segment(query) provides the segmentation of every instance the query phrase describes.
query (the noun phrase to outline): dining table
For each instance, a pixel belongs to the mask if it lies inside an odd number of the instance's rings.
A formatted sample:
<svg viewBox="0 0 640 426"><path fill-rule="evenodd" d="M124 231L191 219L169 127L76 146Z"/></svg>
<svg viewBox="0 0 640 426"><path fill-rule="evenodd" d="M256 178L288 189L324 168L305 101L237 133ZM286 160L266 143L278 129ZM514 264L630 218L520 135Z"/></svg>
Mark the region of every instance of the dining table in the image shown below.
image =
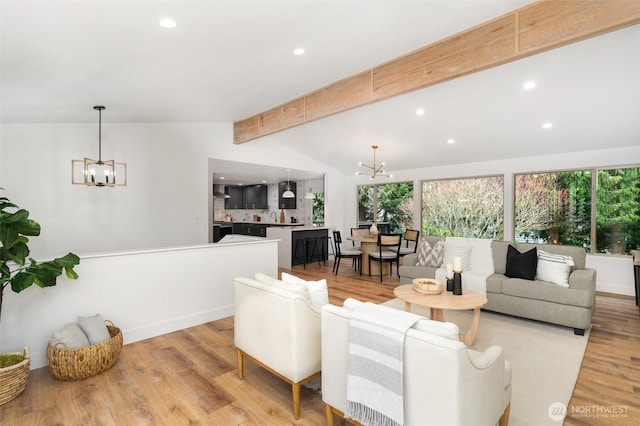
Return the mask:
<svg viewBox="0 0 640 426"><path fill-rule="evenodd" d="M369 253L374 252L379 250L377 235L367 234L356 234L346 238L348 239L346 240L358 242L360 243L360 249L362 253L362 274L380 275L380 266L382 265L382 275L389 274L389 270L390 266L388 262L383 262L371 261L371 272L369 269Z"/></svg>

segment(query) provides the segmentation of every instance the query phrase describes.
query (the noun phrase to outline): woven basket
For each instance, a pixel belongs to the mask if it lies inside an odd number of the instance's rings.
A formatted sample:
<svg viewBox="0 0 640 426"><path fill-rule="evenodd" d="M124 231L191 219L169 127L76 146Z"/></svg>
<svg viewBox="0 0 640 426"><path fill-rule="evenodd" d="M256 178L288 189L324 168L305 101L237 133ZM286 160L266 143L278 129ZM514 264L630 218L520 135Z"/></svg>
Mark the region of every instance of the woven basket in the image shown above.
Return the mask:
<svg viewBox="0 0 640 426"><path fill-rule="evenodd" d="M93 345L76 348L57 347L64 344L58 343L56 347L49 345L47 348L47 353L48 367L50 372L56 379L68 381L79 380L97 375L109 369L117 360L122 349L123 341L121 330L109 322L107 325L108 330L111 336L109 340Z"/></svg>
<svg viewBox="0 0 640 426"><path fill-rule="evenodd" d="M22 354L16 352L15 354L24 356L23 360L17 364L4 368L0 368L0 406L14 399L24 391L27 385L30 367L30 362L29 349L25 346Z"/></svg>

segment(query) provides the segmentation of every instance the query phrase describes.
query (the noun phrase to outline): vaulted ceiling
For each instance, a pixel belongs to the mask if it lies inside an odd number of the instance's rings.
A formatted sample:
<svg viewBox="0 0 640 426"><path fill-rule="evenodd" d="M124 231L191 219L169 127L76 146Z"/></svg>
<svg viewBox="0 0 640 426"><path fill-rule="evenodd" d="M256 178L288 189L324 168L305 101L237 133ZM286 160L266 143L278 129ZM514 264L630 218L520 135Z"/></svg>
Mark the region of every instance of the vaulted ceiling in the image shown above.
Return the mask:
<svg viewBox="0 0 640 426"><path fill-rule="evenodd" d="M144 123L163 122L235 122L519 8L529 1L267 1L1 1L0 6L0 123L89 123L97 120L92 105L107 105L102 122ZM437 165L636 145L640 144L640 29L637 25L554 50L277 133L267 137L348 173L356 171L358 161L370 161L372 144L379 144L378 157L387 162L389 171ZM172 30L159 27L158 19L170 16L178 23ZM528 91L522 86L532 79L537 85ZM304 47L304 55L293 55L294 48ZM541 128L547 122L553 123L550 129Z"/></svg>

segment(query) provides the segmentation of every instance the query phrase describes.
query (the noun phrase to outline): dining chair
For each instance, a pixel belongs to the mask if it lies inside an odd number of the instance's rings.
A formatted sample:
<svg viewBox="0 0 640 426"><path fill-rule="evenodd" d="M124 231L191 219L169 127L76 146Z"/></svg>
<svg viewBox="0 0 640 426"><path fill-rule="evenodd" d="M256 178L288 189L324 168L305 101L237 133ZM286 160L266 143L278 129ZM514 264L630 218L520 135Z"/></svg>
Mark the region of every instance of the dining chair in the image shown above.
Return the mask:
<svg viewBox="0 0 640 426"><path fill-rule="evenodd" d="M418 241L420 233L421 232L417 230L407 229L405 232L404 240L405 246L399 248L399 254L401 257L408 254L412 254L417 252ZM395 251L395 248L391 247L390 250Z"/></svg>
<svg viewBox="0 0 640 426"><path fill-rule="evenodd" d="M341 247L342 241L340 231L333 231L334 247L335 245L334 262L333 271L336 276L340 265L340 260L343 258L349 258L355 260L355 266L360 273L361 276L362 272L362 251L358 249L348 248L344 249Z"/></svg>
<svg viewBox="0 0 640 426"><path fill-rule="evenodd" d="M390 268L389 275L392 276L393 264L395 261L396 265L396 270L399 277L399 260L400 256L399 254L402 237L402 233L392 233L386 234L380 233L378 236L377 246L378 244L378 251L369 252L368 262L369 270L369 277L371 274L371 262L372 260L380 263L380 282L382 282L382 266L385 262L390 263ZM396 248L395 252L392 248Z"/></svg>

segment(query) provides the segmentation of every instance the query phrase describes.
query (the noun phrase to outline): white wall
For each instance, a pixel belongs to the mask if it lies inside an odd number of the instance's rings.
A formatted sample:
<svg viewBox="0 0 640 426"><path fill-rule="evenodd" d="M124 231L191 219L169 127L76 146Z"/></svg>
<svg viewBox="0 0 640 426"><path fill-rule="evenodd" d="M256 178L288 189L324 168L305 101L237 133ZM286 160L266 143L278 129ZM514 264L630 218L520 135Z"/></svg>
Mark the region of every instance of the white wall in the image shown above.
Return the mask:
<svg viewBox="0 0 640 426"><path fill-rule="evenodd" d="M530 157L496 161L463 164L445 165L437 167L399 171L388 170L393 173L393 178L384 182L393 182L414 181L414 200L420 200L420 182L424 180L495 175L505 175L505 193L505 240L513 240L513 175L519 173L588 168L597 167L617 167L627 165L636 165L640 163L640 145L632 147L615 149L606 149L549 156ZM587 266L597 269L597 290L607 292L629 295L634 295L633 269L631 256L611 256L594 254L596 255L587 255ZM347 199L345 217L351 218L350 223L357 223L356 186L370 184L370 180L365 177L350 176L347 191L344 195ZM420 230L421 206L417 201L414 205L414 226Z"/></svg>
<svg viewBox="0 0 640 426"><path fill-rule="evenodd" d="M210 245L82 257L80 265L75 268L79 275L79 280L70 280L65 277L60 278L56 287L45 289L33 286L18 294L9 291L5 292L0 331L0 350L4 352L22 351L23 346L29 346L32 356L31 369L46 366L46 347L53 332L68 323L77 323L77 316L89 316L100 313L103 318L111 321L122 330L125 344L234 315L233 277L253 277L257 271L277 277L277 241L262 239L261 241Z"/></svg>
<svg viewBox="0 0 640 426"><path fill-rule="evenodd" d="M208 171L208 157L333 173L338 172L296 152L283 148L273 139L239 145L232 144L232 124L130 124L102 123L102 158L127 162L128 187L102 188L71 185L71 159L97 158L97 133L95 124L5 124L1 125L0 187L6 188L2 193L20 206L30 211L32 217L42 225L42 235L31 240L30 246L35 257L47 258L64 254L69 251L80 254L208 243L210 239L210 189ZM335 198L341 198L342 188L336 184L328 188ZM327 205L328 218L341 219L342 212L331 212L331 207ZM342 180L339 175L333 182Z"/></svg>

